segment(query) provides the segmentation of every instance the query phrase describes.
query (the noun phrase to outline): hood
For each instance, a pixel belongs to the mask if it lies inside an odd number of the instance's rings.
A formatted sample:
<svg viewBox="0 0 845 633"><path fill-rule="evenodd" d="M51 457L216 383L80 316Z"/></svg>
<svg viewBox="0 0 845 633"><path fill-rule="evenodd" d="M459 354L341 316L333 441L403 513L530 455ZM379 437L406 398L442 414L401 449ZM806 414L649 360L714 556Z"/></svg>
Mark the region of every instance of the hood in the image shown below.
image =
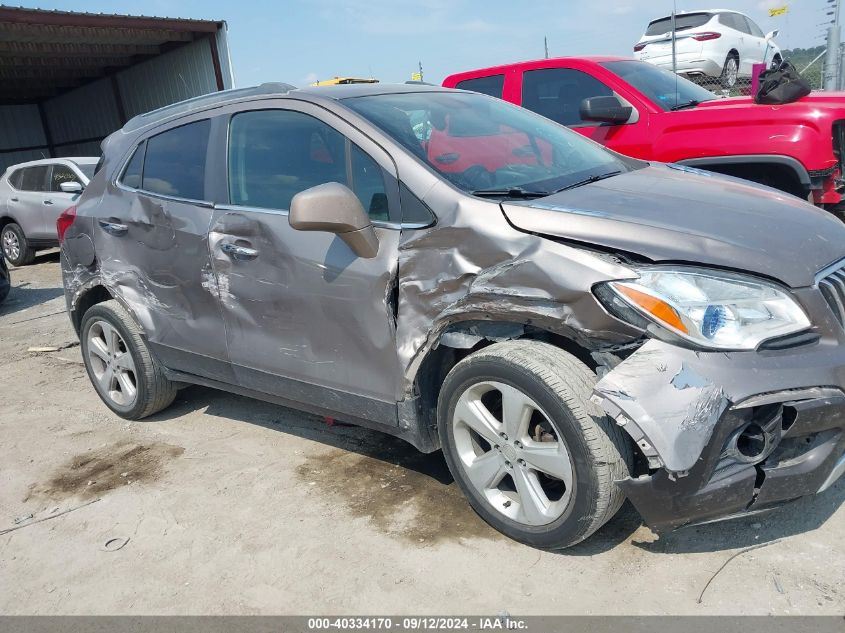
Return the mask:
<svg viewBox="0 0 845 633"><path fill-rule="evenodd" d="M845 225L832 215L788 194L733 178L675 165L652 164L648 167L540 199L523 202L503 202L502 207L508 220L519 229L636 254L657 262L679 262L743 270L776 279L792 287L811 286L820 270L845 257Z"/></svg>

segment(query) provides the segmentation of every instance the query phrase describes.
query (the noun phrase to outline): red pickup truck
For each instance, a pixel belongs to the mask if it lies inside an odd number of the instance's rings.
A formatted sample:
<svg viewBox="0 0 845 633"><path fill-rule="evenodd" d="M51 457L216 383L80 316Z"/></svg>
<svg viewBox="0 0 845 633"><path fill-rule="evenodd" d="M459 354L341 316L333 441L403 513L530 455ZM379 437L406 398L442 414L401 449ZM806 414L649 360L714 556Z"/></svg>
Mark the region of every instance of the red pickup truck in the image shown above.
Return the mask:
<svg viewBox="0 0 845 633"><path fill-rule="evenodd" d="M498 97L537 112L619 152L637 158L688 165L753 180L788 192L840 213L845 205L835 208L843 201L845 149L845 93L818 92L785 106L756 105L750 97L719 98L711 92L671 72L643 62L617 57L551 58L453 74L442 83L446 87L470 90Z"/></svg>

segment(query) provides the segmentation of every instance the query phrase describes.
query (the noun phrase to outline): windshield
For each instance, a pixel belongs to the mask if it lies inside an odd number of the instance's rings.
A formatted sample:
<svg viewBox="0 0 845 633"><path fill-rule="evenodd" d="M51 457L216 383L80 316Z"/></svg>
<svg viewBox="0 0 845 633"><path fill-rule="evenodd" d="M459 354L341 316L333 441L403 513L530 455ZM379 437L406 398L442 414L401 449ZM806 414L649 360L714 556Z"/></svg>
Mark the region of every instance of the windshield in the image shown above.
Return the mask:
<svg viewBox="0 0 845 633"><path fill-rule="evenodd" d="M703 25L710 21L713 14L707 13L696 13L694 14L677 14L675 22L676 24L676 31L680 31L698 27ZM650 36L661 35L671 33L672 27L672 22L671 15L651 22L648 26L645 35Z"/></svg>
<svg viewBox="0 0 845 633"><path fill-rule="evenodd" d="M459 189L469 193L494 195L498 190L504 195L549 194L580 183L584 180L630 170L635 163L630 163L570 130L532 112L487 96L454 92L421 92L370 96L345 99L344 104L369 120Z"/></svg>
<svg viewBox="0 0 845 633"><path fill-rule="evenodd" d="M630 60L623 61L603 62L603 66L629 83L662 109L668 111L679 106L692 105L718 98L713 93L670 71L645 62Z"/></svg>

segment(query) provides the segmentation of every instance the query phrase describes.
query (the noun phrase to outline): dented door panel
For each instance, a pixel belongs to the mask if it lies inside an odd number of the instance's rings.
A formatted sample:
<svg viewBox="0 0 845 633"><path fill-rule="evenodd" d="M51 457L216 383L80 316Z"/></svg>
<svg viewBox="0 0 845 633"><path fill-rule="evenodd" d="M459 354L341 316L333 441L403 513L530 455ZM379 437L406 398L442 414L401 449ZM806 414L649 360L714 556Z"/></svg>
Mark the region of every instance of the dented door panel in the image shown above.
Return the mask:
<svg viewBox="0 0 845 633"><path fill-rule="evenodd" d="M121 298L142 326L149 341L167 361L170 368L224 380L229 373L225 365L228 360L225 332L210 260L207 240L212 211L208 205L125 191L117 188L115 194L96 210L93 227L101 281L113 294ZM207 357L212 363L196 363L196 357ZM113 227L123 225L126 232Z"/></svg>
<svg viewBox="0 0 845 633"><path fill-rule="evenodd" d="M303 382L391 403L399 399L401 380L395 342L395 321L390 296L396 275L398 230L378 228L379 253L375 259L359 259L339 237L329 233L296 231L289 226L287 214L268 210L217 209L210 235L210 246L226 324L229 347L237 378L242 386L260 391L287 384L269 376ZM224 244L234 244L257 251L253 259L240 259L224 252ZM316 397L327 397L331 394L315 390Z"/></svg>

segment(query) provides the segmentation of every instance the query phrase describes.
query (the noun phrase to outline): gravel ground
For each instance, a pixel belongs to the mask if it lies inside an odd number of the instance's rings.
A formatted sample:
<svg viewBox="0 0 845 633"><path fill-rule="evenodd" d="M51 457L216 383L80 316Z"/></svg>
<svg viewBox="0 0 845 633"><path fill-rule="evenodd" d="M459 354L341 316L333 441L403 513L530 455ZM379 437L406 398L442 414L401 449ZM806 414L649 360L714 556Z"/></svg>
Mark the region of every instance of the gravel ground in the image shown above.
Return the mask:
<svg viewBox="0 0 845 633"><path fill-rule="evenodd" d="M471 512L448 473L440 453L424 456L399 440L355 427L328 426L321 418L204 388L185 388L171 408L143 422L127 423L107 411L90 386L64 306L57 252L41 254L33 266L12 269L13 290L0 309L0 531L69 509L67 514L0 535L0 614L500 614L841 614L845 612L844 480L816 498L804 499L771 514L679 531L657 539L629 505L587 542L562 553L541 552L512 542L490 529ZM717 575L699 604L698 597L708 580L733 554L760 543L768 546L740 555ZM50 352L29 351L34 347L61 348Z"/></svg>

